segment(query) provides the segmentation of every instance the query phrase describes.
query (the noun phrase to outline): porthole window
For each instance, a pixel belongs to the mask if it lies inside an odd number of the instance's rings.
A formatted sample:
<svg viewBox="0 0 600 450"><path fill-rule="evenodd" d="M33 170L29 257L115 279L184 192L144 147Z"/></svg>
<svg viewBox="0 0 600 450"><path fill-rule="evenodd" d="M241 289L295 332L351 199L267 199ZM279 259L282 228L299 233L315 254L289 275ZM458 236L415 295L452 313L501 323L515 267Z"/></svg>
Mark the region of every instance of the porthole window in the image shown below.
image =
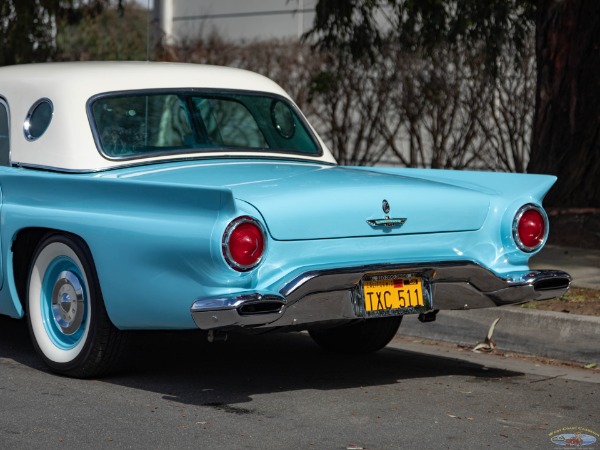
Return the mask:
<svg viewBox="0 0 600 450"><path fill-rule="evenodd" d="M52 102L48 99L44 98L39 100L31 106L27 114L24 125L24 134L27 140L33 141L41 137L47 129L52 119L53 113L53 107Z"/></svg>
<svg viewBox="0 0 600 450"><path fill-rule="evenodd" d="M294 116L291 110L283 101L275 100L271 105L271 117L273 125L282 137L286 139L292 138L295 132L295 125Z"/></svg>

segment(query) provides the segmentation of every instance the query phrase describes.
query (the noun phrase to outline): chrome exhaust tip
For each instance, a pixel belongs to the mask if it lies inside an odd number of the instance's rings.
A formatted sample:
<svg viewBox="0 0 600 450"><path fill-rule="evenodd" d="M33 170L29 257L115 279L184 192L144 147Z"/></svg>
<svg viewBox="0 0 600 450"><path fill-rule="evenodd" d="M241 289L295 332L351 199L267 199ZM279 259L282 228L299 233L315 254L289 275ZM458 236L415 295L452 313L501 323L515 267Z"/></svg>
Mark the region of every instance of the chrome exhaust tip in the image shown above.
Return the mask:
<svg viewBox="0 0 600 450"><path fill-rule="evenodd" d="M238 309L238 313L242 316L264 314L280 313L284 306L284 302L280 301L270 301L266 300L268 301L264 301L253 303L248 303L241 305Z"/></svg>

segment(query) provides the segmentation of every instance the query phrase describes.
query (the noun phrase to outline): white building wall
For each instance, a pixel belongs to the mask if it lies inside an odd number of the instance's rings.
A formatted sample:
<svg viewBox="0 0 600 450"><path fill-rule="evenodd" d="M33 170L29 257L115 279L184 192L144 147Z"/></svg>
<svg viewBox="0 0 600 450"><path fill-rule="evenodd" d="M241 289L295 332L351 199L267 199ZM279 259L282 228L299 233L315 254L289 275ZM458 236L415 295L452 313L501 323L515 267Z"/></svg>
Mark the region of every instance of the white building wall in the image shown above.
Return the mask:
<svg viewBox="0 0 600 450"><path fill-rule="evenodd" d="M225 38L231 40L251 40L290 37L299 37L312 26L315 15L314 11L317 0L154 0L154 7L156 23L165 34L168 40L179 42L186 41L216 31Z"/></svg>

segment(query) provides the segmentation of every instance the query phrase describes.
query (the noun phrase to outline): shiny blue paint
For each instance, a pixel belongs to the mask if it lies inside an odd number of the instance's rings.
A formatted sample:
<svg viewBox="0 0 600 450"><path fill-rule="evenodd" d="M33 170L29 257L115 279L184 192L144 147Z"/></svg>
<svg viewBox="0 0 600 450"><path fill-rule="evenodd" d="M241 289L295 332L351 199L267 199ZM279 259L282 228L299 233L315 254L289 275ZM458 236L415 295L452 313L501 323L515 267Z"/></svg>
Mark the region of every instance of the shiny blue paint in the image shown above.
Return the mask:
<svg viewBox="0 0 600 450"><path fill-rule="evenodd" d="M487 216L489 201L487 196L475 190L414 178L333 166L298 164L273 163L243 164L229 163L208 167L194 165L180 166L169 171L138 175L138 177L158 182L170 182L174 179L188 183L198 180L217 186L225 180L225 185L231 189L236 197L251 203L260 211L268 225L271 236L277 240L304 240L403 234L430 233L453 231L467 231L479 229ZM391 206L390 217L408 217L403 227L376 229L368 224L366 220L386 217L380 205L385 198ZM444 220L430 220L432 209Z"/></svg>
<svg viewBox="0 0 600 450"><path fill-rule="evenodd" d="M14 168L0 168L0 185L4 194L2 210L2 259L8 281L0 292L0 312L17 317L22 315L12 280L11 243L22 228L43 227L66 231L81 236L91 249L109 317L121 329L176 329L195 328L188 309L196 298L256 290L275 292L304 271L370 264L470 260L483 265L498 274L527 269L528 255L516 248L509 231L515 211L526 202L540 205L544 194L554 182L554 177L528 175L401 169L348 168L307 162L278 160L229 160L225 159L157 164L113 170L95 174L62 174ZM239 215L250 215L262 221L268 231L267 252L260 267L246 274L229 269L221 253L221 237L229 222ZM365 220L385 216L380 204L386 198L391 206L390 217L407 217L407 222L400 228L372 228Z"/></svg>

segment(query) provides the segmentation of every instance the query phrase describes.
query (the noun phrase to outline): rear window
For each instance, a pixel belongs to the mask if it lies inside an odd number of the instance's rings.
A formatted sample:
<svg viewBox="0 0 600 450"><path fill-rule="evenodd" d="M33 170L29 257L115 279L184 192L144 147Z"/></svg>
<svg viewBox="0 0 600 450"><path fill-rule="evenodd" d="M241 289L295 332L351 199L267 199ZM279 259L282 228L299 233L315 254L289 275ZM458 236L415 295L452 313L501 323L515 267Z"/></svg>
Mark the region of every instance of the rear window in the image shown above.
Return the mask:
<svg viewBox="0 0 600 450"><path fill-rule="evenodd" d="M92 99L90 107L91 117L98 145L103 154L110 158L137 158L167 154L228 151L246 151L270 153L293 153L316 156L322 153L311 132L294 107L284 98L262 94L219 93L194 91L190 92L107 94Z"/></svg>

